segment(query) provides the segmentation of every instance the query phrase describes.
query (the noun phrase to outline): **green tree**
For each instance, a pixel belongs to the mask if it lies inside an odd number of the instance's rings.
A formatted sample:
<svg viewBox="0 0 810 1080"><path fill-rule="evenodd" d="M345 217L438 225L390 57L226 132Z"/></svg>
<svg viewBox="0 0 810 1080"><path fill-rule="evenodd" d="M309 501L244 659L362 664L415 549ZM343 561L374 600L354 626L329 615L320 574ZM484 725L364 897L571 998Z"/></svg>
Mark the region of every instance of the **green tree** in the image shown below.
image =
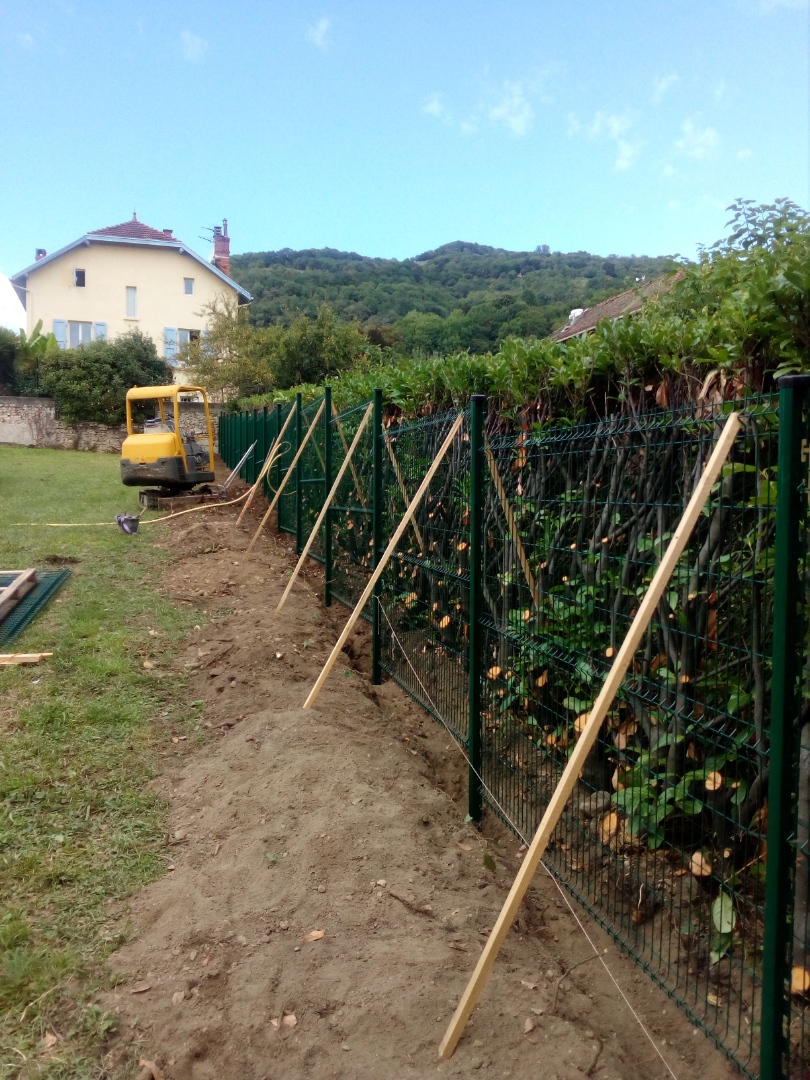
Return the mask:
<svg viewBox="0 0 810 1080"><path fill-rule="evenodd" d="M171 382L173 373L163 359L159 358L153 340L136 330L109 341L100 340L76 349L45 353L40 362L41 383L45 391L54 399L61 418L68 422L92 421L109 424L121 423L125 416L125 398L127 390L135 386L164 385Z"/></svg>
<svg viewBox="0 0 810 1080"><path fill-rule="evenodd" d="M21 395L38 395L43 392L40 376L41 362L45 356L57 354L60 348L53 333L41 334L43 321L40 318L29 336L21 329L17 336L17 344L14 365L14 392Z"/></svg>
<svg viewBox="0 0 810 1080"><path fill-rule="evenodd" d="M280 326L275 326L273 368L276 388L285 389L300 382L313 383L347 370L358 360L367 357L372 350L379 352L378 347L372 346L357 321L341 322L329 305L321 304L315 320L300 315L287 330Z"/></svg>

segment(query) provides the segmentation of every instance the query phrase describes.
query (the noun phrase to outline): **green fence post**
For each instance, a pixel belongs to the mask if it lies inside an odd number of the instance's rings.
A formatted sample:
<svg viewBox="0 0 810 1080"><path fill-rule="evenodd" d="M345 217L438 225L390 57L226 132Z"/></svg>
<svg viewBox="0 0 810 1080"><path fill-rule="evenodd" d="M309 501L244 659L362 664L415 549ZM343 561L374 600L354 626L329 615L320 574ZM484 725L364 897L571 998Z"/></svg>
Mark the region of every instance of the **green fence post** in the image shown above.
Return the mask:
<svg viewBox="0 0 810 1080"><path fill-rule="evenodd" d="M481 623L483 608L483 545L485 491L484 486L484 431L487 403L486 395L477 394L472 396L470 422L470 452L469 629L468 745L469 765L468 792L468 814L475 823L481 820L483 810L481 724L481 692L483 672L483 629Z"/></svg>
<svg viewBox="0 0 810 1080"><path fill-rule="evenodd" d="M273 469L274 475L274 490L277 491L281 482L281 453L279 452ZM277 438L282 429L283 423L282 411L283 409L282 404L278 402L275 409L276 426L275 429L275 437ZM280 532L279 524L280 520L280 506L277 506L276 517L276 532ZM277 449L280 451L280 445Z"/></svg>
<svg viewBox="0 0 810 1080"><path fill-rule="evenodd" d="M328 496L333 483L332 466L332 431L331 427L332 417L332 391L331 386L325 386L324 394L324 501ZM324 520L324 539L323 543L324 565L324 606L331 606L331 586L333 570L332 534L331 525L332 511L327 508Z"/></svg>
<svg viewBox="0 0 810 1080"><path fill-rule="evenodd" d="M810 387L810 376L790 376L780 379L777 509L774 566L773 658L769 742L767 853L763 944L760 1061L760 1080L783 1080L787 1053L787 988L790 972L789 948L792 901L792 853L789 839L793 829L793 771L796 748L796 726L800 709L799 676L801 669L797 608L801 598L799 568L801 553L800 530L802 526L807 488L802 445L804 407Z"/></svg>
<svg viewBox="0 0 810 1080"><path fill-rule="evenodd" d="M258 440L255 455L259 463L257 471L257 477L263 466L268 447L267 436L267 407L264 405L258 424Z"/></svg>
<svg viewBox="0 0 810 1080"><path fill-rule="evenodd" d="M300 554L303 545L302 528L302 490L303 468L302 458L299 458L295 470L295 525L296 551ZM300 448L303 438L303 419L302 392L297 392L296 397L296 418L295 423L296 435L295 453Z"/></svg>
<svg viewBox="0 0 810 1080"><path fill-rule="evenodd" d="M257 412L255 408L249 413L248 420L248 436L246 449L256 440ZM257 474L256 461L257 451L258 447L254 447L253 455L248 460L248 482L252 484L255 480Z"/></svg>
<svg viewBox="0 0 810 1080"><path fill-rule="evenodd" d="M383 435L382 416L383 408L382 389L375 388L373 394L373 477L372 500L372 531L373 569L377 566L384 548L383 537L383 486L382 467ZM373 590L372 599L372 685L380 685L382 681L381 654L381 618L380 605L382 601L382 583L380 580Z"/></svg>
<svg viewBox="0 0 810 1080"><path fill-rule="evenodd" d="M248 447L247 436L248 432L247 421L247 412L243 411L240 414L240 423L239 427L240 433L240 448L239 459L243 456ZM248 483L249 470L250 466L248 461L243 466L240 475Z"/></svg>

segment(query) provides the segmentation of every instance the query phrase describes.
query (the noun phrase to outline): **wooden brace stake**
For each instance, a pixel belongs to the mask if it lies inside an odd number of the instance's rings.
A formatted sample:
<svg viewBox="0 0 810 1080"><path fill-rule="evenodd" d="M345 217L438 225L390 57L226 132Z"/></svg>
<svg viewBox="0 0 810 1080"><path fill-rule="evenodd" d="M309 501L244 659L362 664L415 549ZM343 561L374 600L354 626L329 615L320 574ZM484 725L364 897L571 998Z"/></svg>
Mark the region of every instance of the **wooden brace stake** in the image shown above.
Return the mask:
<svg viewBox="0 0 810 1080"><path fill-rule="evenodd" d="M251 504L254 497L275 459L274 455L277 447L281 446L281 440L294 415L295 411L292 407L278 435L274 440L267 454L259 475L251 488L247 499L243 507L237 520L237 526L241 521L243 516Z"/></svg>
<svg viewBox="0 0 810 1080"><path fill-rule="evenodd" d="M515 547L535 605L539 608L540 600L536 585L536 581L529 565L528 558L520 536L518 527L504 488L496 462L490 446L488 438L485 433L484 438L486 455L492 477L507 523L510 535Z"/></svg>
<svg viewBox="0 0 810 1080"><path fill-rule="evenodd" d="M632 661L638 647L728 456L740 425L739 413L731 412L718 441L633 620L548 805L501 911L439 1047L439 1059L446 1060L452 1056L537 868L610 706Z"/></svg>
<svg viewBox="0 0 810 1080"><path fill-rule="evenodd" d="M441 447L413 498L369 580L358 602L304 704L304 708L311 708L363 609L370 597L390 558L401 539L438 468L450 447L463 421L463 414L459 414L452 426Z"/></svg>
<svg viewBox="0 0 810 1080"><path fill-rule="evenodd" d="M324 410L324 402L322 401L311 426L304 437L269 506L246 551L249 554L263 529L283 490L310 438L317 428L317 422Z"/></svg>
<svg viewBox="0 0 810 1080"><path fill-rule="evenodd" d="M383 436L384 441L401 491L407 506L408 500L408 496L406 487L391 443L387 436ZM420 530L415 520L412 520L412 528L422 555L426 554L423 538Z"/></svg>
<svg viewBox="0 0 810 1080"><path fill-rule="evenodd" d="M373 408L373 401L368 406L355 434L354 438L316 521L295 568L276 609L277 613L281 611L297 577L307 557L312 544L327 514L329 508L339 488L341 482L365 427L371 415Z"/></svg>

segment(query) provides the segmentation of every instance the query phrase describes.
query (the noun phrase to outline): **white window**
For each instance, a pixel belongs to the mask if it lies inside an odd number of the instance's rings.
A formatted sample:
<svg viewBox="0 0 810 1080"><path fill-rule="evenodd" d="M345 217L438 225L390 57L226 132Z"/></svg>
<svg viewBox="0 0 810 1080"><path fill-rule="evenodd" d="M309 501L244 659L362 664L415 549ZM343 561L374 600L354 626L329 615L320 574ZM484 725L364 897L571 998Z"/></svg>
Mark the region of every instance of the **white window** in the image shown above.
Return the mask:
<svg viewBox="0 0 810 1080"><path fill-rule="evenodd" d="M198 330L186 329L178 329L178 344L181 345L187 344L200 338L200 333Z"/></svg>
<svg viewBox="0 0 810 1080"><path fill-rule="evenodd" d="M184 278L184 293L187 295L193 295L194 291L194 278Z"/></svg>
<svg viewBox="0 0 810 1080"><path fill-rule="evenodd" d="M133 286L126 286L126 317L133 319L137 317L137 288Z"/></svg>
<svg viewBox="0 0 810 1080"><path fill-rule="evenodd" d="M85 286L85 269L74 268L74 286L84 288Z"/></svg>
<svg viewBox="0 0 810 1080"><path fill-rule="evenodd" d="M68 342L71 349L77 348L81 345L89 344L91 340L92 322L68 321Z"/></svg>

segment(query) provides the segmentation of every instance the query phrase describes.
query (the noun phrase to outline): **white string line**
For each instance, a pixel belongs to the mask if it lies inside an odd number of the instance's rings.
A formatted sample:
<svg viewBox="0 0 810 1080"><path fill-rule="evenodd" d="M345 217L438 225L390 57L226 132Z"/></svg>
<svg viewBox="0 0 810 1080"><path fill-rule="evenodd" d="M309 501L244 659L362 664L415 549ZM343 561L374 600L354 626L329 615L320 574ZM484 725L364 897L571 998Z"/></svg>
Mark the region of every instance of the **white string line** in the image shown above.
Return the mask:
<svg viewBox="0 0 810 1080"><path fill-rule="evenodd" d="M438 719L451 736L453 745L457 748L489 797L500 812L513 828L526 847L530 847L530 842L513 822L478 772L447 722L445 721L413 665L402 643L396 633L379 596L375 597L390 630L393 639L399 647L416 680ZM588 943L599 960L622 999L672 1078L679 1080L659 1048L652 1035L622 989L576 911L561 884L541 859L541 866L558 890Z"/></svg>

